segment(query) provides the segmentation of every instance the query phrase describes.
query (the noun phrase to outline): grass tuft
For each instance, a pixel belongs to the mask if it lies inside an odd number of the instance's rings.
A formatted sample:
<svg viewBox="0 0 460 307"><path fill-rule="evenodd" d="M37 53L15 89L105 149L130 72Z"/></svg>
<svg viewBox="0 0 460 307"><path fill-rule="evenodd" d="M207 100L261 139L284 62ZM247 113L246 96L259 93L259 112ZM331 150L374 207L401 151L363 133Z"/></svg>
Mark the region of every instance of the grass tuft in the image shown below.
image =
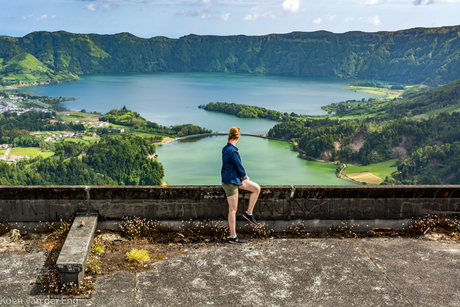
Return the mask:
<svg viewBox="0 0 460 307"><path fill-rule="evenodd" d="M131 251L126 253L127 257L130 261L135 261L139 263L143 263L149 260L151 257L148 253L147 251L143 250L132 249Z"/></svg>

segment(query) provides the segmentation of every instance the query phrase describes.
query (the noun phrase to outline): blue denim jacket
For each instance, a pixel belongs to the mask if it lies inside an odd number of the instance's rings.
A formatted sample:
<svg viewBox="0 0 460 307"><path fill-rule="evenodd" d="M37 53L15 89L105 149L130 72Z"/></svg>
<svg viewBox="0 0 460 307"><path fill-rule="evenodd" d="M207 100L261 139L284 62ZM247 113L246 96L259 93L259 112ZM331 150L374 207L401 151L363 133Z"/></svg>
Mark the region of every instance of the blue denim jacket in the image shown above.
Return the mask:
<svg viewBox="0 0 460 307"><path fill-rule="evenodd" d="M230 143L226 143L228 144L222 149L222 170L221 168L222 183L227 184L231 183L239 185L243 184L242 183L242 179L245 179L247 176L244 168L242 165L241 159L237 147Z"/></svg>

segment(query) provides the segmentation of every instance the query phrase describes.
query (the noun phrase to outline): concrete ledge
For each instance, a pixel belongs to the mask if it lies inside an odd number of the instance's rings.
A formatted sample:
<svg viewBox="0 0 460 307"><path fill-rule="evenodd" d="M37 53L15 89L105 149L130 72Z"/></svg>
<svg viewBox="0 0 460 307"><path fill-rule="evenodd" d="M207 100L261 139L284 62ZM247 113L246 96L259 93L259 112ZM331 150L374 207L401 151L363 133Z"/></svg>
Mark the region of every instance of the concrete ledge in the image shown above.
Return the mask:
<svg viewBox="0 0 460 307"><path fill-rule="evenodd" d="M53 221L60 218L69 219L78 212L90 212L99 214L100 220L119 220L126 216L138 216L154 220L227 220L228 207L222 186L173 186L169 187L147 186L93 186L0 187L0 221L23 222ZM429 214L444 215L455 217L460 216L460 186L273 186L262 186L261 194L254 211L259 220L390 220L416 218ZM239 197L238 212L243 213L247 205L249 193L243 191Z"/></svg>
<svg viewBox="0 0 460 307"><path fill-rule="evenodd" d="M71 282L78 285L83 281L85 266L92 244L97 225L97 215L78 215L73 222L71 229L67 237L56 264L61 274L61 286ZM83 221L86 223L82 226Z"/></svg>

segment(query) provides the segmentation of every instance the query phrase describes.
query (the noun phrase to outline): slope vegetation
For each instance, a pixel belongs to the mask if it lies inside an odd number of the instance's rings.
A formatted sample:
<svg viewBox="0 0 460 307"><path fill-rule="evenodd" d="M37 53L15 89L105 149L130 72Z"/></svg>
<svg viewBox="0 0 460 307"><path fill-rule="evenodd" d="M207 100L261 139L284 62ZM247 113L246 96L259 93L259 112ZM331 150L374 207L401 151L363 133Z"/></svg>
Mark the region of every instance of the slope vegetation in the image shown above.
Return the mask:
<svg viewBox="0 0 460 307"><path fill-rule="evenodd" d="M460 79L447 84L403 99L392 100L381 109L387 108L387 113L374 112L365 117L358 119L342 119L350 114L314 119L293 118L288 122L275 125L268 133L269 137L291 140L304 155L312 158L326 160L337 160L365 165L377 163L397 158L398 173L393 174L393 178L387 178L384 183L427 184L460 184L460 135L459 131L460 123L460 91ZM349 112L357 111L351 108Z"/></svg>
<svg viewBox="0 0 460 307"><path fill-rule="evenodd" d="M0 37L0 61L6 62L19 52L25 52L31 54L48 67L58 72L66 71L77 74L108 72L147 71L170 71L235 72L320 77L336 77L385 80L416 84L423 83L433 86L446 83L460 78L460 26L427 29L421 28L392 32L380 32L374 33L352 32L338 34L322 31L308 33L298 32L280 35L276 34L261 36L206 36L190 35L176 39L161 37L145 39L126 33L112 35L74 34L61 31L57 32L33 32L21 38Z"/></svg>

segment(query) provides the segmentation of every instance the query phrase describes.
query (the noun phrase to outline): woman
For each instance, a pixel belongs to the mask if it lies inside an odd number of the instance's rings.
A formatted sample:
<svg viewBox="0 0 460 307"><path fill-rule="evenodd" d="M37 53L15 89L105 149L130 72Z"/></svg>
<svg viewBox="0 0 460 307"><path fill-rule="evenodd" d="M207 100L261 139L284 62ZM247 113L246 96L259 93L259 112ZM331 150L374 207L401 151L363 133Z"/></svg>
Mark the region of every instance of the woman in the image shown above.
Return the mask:
<svg viewBox="0 0 460 307"><path fill-rule="evenodd" d="M243 217L253 224L258 225L252 214L256 202L260 193L260 186L256 183L252 182L247 175L242 165L238 149L235 145L239 140L241 134L239 127L232 127L229 132L227 145L222 150L222 167L221 171L222 181L222 185L226 194L229 207L228 222L230 230L230 236L229 243L246 243L246 241L238 237L236 233L236 215L238 203L238 189L246 190L251 192L247 211L243 213Z"/></svg>

